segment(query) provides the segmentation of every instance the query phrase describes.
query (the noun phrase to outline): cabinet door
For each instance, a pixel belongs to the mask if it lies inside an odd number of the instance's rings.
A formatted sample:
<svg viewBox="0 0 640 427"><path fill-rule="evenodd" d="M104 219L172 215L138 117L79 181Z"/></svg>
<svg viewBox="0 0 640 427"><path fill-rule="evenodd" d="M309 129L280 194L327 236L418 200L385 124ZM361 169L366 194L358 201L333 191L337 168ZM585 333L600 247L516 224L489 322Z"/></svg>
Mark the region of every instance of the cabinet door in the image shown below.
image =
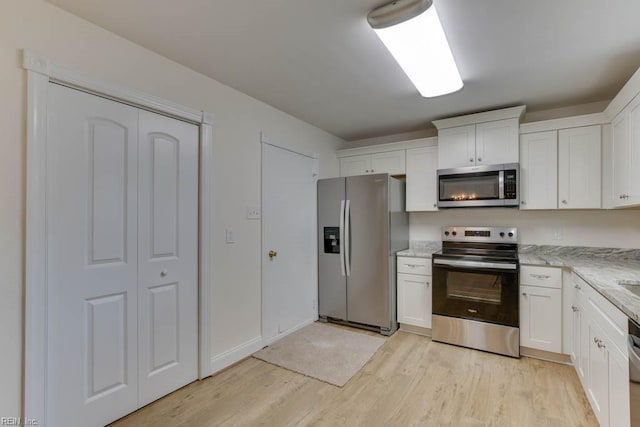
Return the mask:
<svg viewBox="0 0 640 427"><path fill-rule="evenodd" d="M376 153L371 155L371 166L370 173L388 173L392 175L405 175L405 150L397 150L386 152Z"/></svg>
<svg viewBox="0 0 640 427"><path fill-rule="evenodd" d="M438 132L438 169L456 168L475 165L475 155L476 125L467 125L447 129L443 129Z"/></svg>
<svg viewBox="0 0 640 427"><path fill-rule="evenodd" d="M601 208L601 125L576 128L560 130L558 136L559 143L558 158L558 206L562 209L570 209Z"/></svg>
<svg viewBox="0 0 640 427"><path fill-rule="evenodd" d="M629 155L630 147L628 110L623 110L619 115L614 118L611 125L612 135L611 148L612 168L613 204L615 207L624 206L626 203L623 196L629 193L629 170L630 162Z"/></svg>
<svg viewBox="0 0 640 427"><path fill-rule="evenodd" d="M431 276L425 276L400 273L397 276L398 308L397 306L398 318L398 322L402 324L406 324L426 328L431 328L432 303L431 288Z"/></svg>
<svg viewBox="0 0 640 427"><path fill-rule="evenodd" d="M349 176L361 175L369 173L371 169L371 155L363 155L359 156L351 156L340 158L340 175L344 177Z"/></svg>
<svg viewBox="0 0 640 427"><path fill-rule="evenodd" d="M520 322L521 346L557 353L561 353L562 348L561 323L562 319L561 310L561 290L557 289L528 286L520 286Z"/></svg>
<svg viewBox="0 0 640 427"><path fill-rule="evenodd" d="M437 190L438 146L410 149L406 150L406 211L432 211L437 210Z"/></svg>
<svg viewBox="0 0 640 427"><path fill-rule="evenodd" d="M587 319L589 333L588 338L588 361L587 384L587 394L594 412L601 426L605 427L609 426L609 385L610 381L609 374L609 352L602 346L604 342L605 336L601 329L594 321L594 319Z"/></svg>
<svg viewBox="0 0 640 427"><path fill-rule="evenodd" d="M606 347L609 354L609 404L610 426L628 427L630 424L630 396L629 367L629 361L625 355L619 350L615 348L607 340Z"/></svg>
<svg viewBox="0 0 640 427"><path fill-rule="evenodd" d="M519 120L515 118L482 123L476 125L476 165L486 165L508 163L517 163L519 160Z"/></svg>
<svg viewBox="0 0 640 427"><path fill-rule="evenodd" d="M557 131L522 134L520 141L520 171L521 209L557 209Z"/></svg>
<svg viewBox="0 0 640 427"><path fill-rule="evenodd" d="M629 196L624 199L626 205L635 205L640 204L640 94L630 103L629 107L628 117L629 125L628 129L629 133L629 163L628 189L625 194Z"/></svg>

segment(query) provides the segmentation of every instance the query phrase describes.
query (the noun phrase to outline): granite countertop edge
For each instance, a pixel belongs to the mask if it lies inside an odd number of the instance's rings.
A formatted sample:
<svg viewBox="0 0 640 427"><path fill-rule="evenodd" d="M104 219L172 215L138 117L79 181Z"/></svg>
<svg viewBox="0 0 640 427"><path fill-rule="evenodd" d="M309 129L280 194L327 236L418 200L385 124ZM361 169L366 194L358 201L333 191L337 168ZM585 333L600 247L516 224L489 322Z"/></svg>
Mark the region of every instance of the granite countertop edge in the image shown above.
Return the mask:
<svg viewBox="0 0 640 427"><path fill-rule="evenodd" d="M633 259L627 259L609 260L598 257L574 255L568 256L557 254L521 253L519 255L520 265L560 267L569 269L583 279L593 288L626 315L635 321L640 323L640 298L618 284L618 280L640 280L640 261Z"/></svg>

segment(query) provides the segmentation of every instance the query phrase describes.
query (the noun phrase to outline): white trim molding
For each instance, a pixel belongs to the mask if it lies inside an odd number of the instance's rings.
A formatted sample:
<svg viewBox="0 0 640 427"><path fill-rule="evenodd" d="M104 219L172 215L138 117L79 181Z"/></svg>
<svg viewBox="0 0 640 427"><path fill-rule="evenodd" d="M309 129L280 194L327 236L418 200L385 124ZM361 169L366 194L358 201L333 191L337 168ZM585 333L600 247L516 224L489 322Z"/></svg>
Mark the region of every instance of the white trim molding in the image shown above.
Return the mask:
<svg viewBox="0 0 640 427"><path fill-rule="evenodd" d="M596 113L548 120L526 123L521 123L519 133L524 134L548 131L595 125L600 125L609 123L610 121L604 112Z"/></svg>
<svg viewBox="0 0 640 427"><path fill-rule="evenodd" d="M339 158L360 155L364 155L378 153L401 150L416 148L421 148L431 146L437 146L437 137L426 137L417 139L397 142L377 144L367 146L352 148L337 150L336 156Z"/></svg>
<svg viewBox="0 0 640 427"><path fill-rule="evenodd" d="M623 87L605 109L605 113L609 120L607 121L612 121L640 92L640 67L626 83Z"/></svg>
<svg viewBox="0 0 640 427"><path fill-rule="evenodd" d="M214 211L213 172L213 115L209 112L192 109L157 97L116 85L109 84L54 64L45 57L24 49L23 54L23 67L27 72L27 174L25 256L25 308L24 347L23 419L36 419L42 427L46 425L47 403L47 279L46 180L47 108L48 86L52 82L95 94L140 108L153 111L195 124L200 127L199 228L199 366L198 378L203 378L212 375L210 335L210 291L213 281L211 262L213 258L213 225Z"/></svg>
<svg viewBox="0 0 640 427"><path fill-rule="evenodd" d="M439 130L454 127L507 119L514 118L521 120L525 113L526 109L525 105L476 113L437 120L432 122L435 127Z"/></svg>
<svg viewBox="0 0 640 427"><path fill-rule="evenodd" d="M264 347L261 335L250 340L211 358L210 363L210 369L212 373L215 373L234 364L251 355Z"/></svg>

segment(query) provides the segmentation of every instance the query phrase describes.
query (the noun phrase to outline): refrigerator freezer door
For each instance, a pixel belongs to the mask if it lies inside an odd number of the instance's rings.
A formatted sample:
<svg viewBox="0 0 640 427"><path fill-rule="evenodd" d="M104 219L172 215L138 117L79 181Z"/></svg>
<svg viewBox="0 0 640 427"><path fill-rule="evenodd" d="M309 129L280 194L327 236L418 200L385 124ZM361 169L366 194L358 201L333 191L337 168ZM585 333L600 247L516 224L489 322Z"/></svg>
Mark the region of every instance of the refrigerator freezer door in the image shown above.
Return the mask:
<svg viewBox="0 0 640 427"><path fill-rule="evenodd" d="M346 281L346 276L343 270L344 262L344 241L343 230L345 195L345 178L320 179L317 184L318 196L318 310L319 316L343 320L347 320ZM324 244L325 228L335 228L339 229L338 237L339 251L324 251Z"/></svg>
<svg viewBox="0 0 640 427"><path fill-rule="evenodd" d="M390 299L389 266L390 247L389 242L389 213L388 192L389 176L384 174L346 177L346 196L350 203L350 214L346 221L350 221L350 231L349 246L345 249L350 252L350 273L347 288L348 321L387 328L391 326Z"/></svg>

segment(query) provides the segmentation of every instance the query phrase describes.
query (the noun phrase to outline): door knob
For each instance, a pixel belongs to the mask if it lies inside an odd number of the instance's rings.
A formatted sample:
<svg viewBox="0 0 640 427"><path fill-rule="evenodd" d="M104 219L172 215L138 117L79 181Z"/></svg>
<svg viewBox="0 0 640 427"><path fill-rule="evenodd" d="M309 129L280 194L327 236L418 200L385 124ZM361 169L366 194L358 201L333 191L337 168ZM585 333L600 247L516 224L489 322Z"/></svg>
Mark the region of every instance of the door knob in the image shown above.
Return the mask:
<svg viewBox="0 0 640 427"><path fill-rule="evenodd" d="M268 253L269 258L272 259L277 256L277 252L272 250L271 249Z"/></svg>

